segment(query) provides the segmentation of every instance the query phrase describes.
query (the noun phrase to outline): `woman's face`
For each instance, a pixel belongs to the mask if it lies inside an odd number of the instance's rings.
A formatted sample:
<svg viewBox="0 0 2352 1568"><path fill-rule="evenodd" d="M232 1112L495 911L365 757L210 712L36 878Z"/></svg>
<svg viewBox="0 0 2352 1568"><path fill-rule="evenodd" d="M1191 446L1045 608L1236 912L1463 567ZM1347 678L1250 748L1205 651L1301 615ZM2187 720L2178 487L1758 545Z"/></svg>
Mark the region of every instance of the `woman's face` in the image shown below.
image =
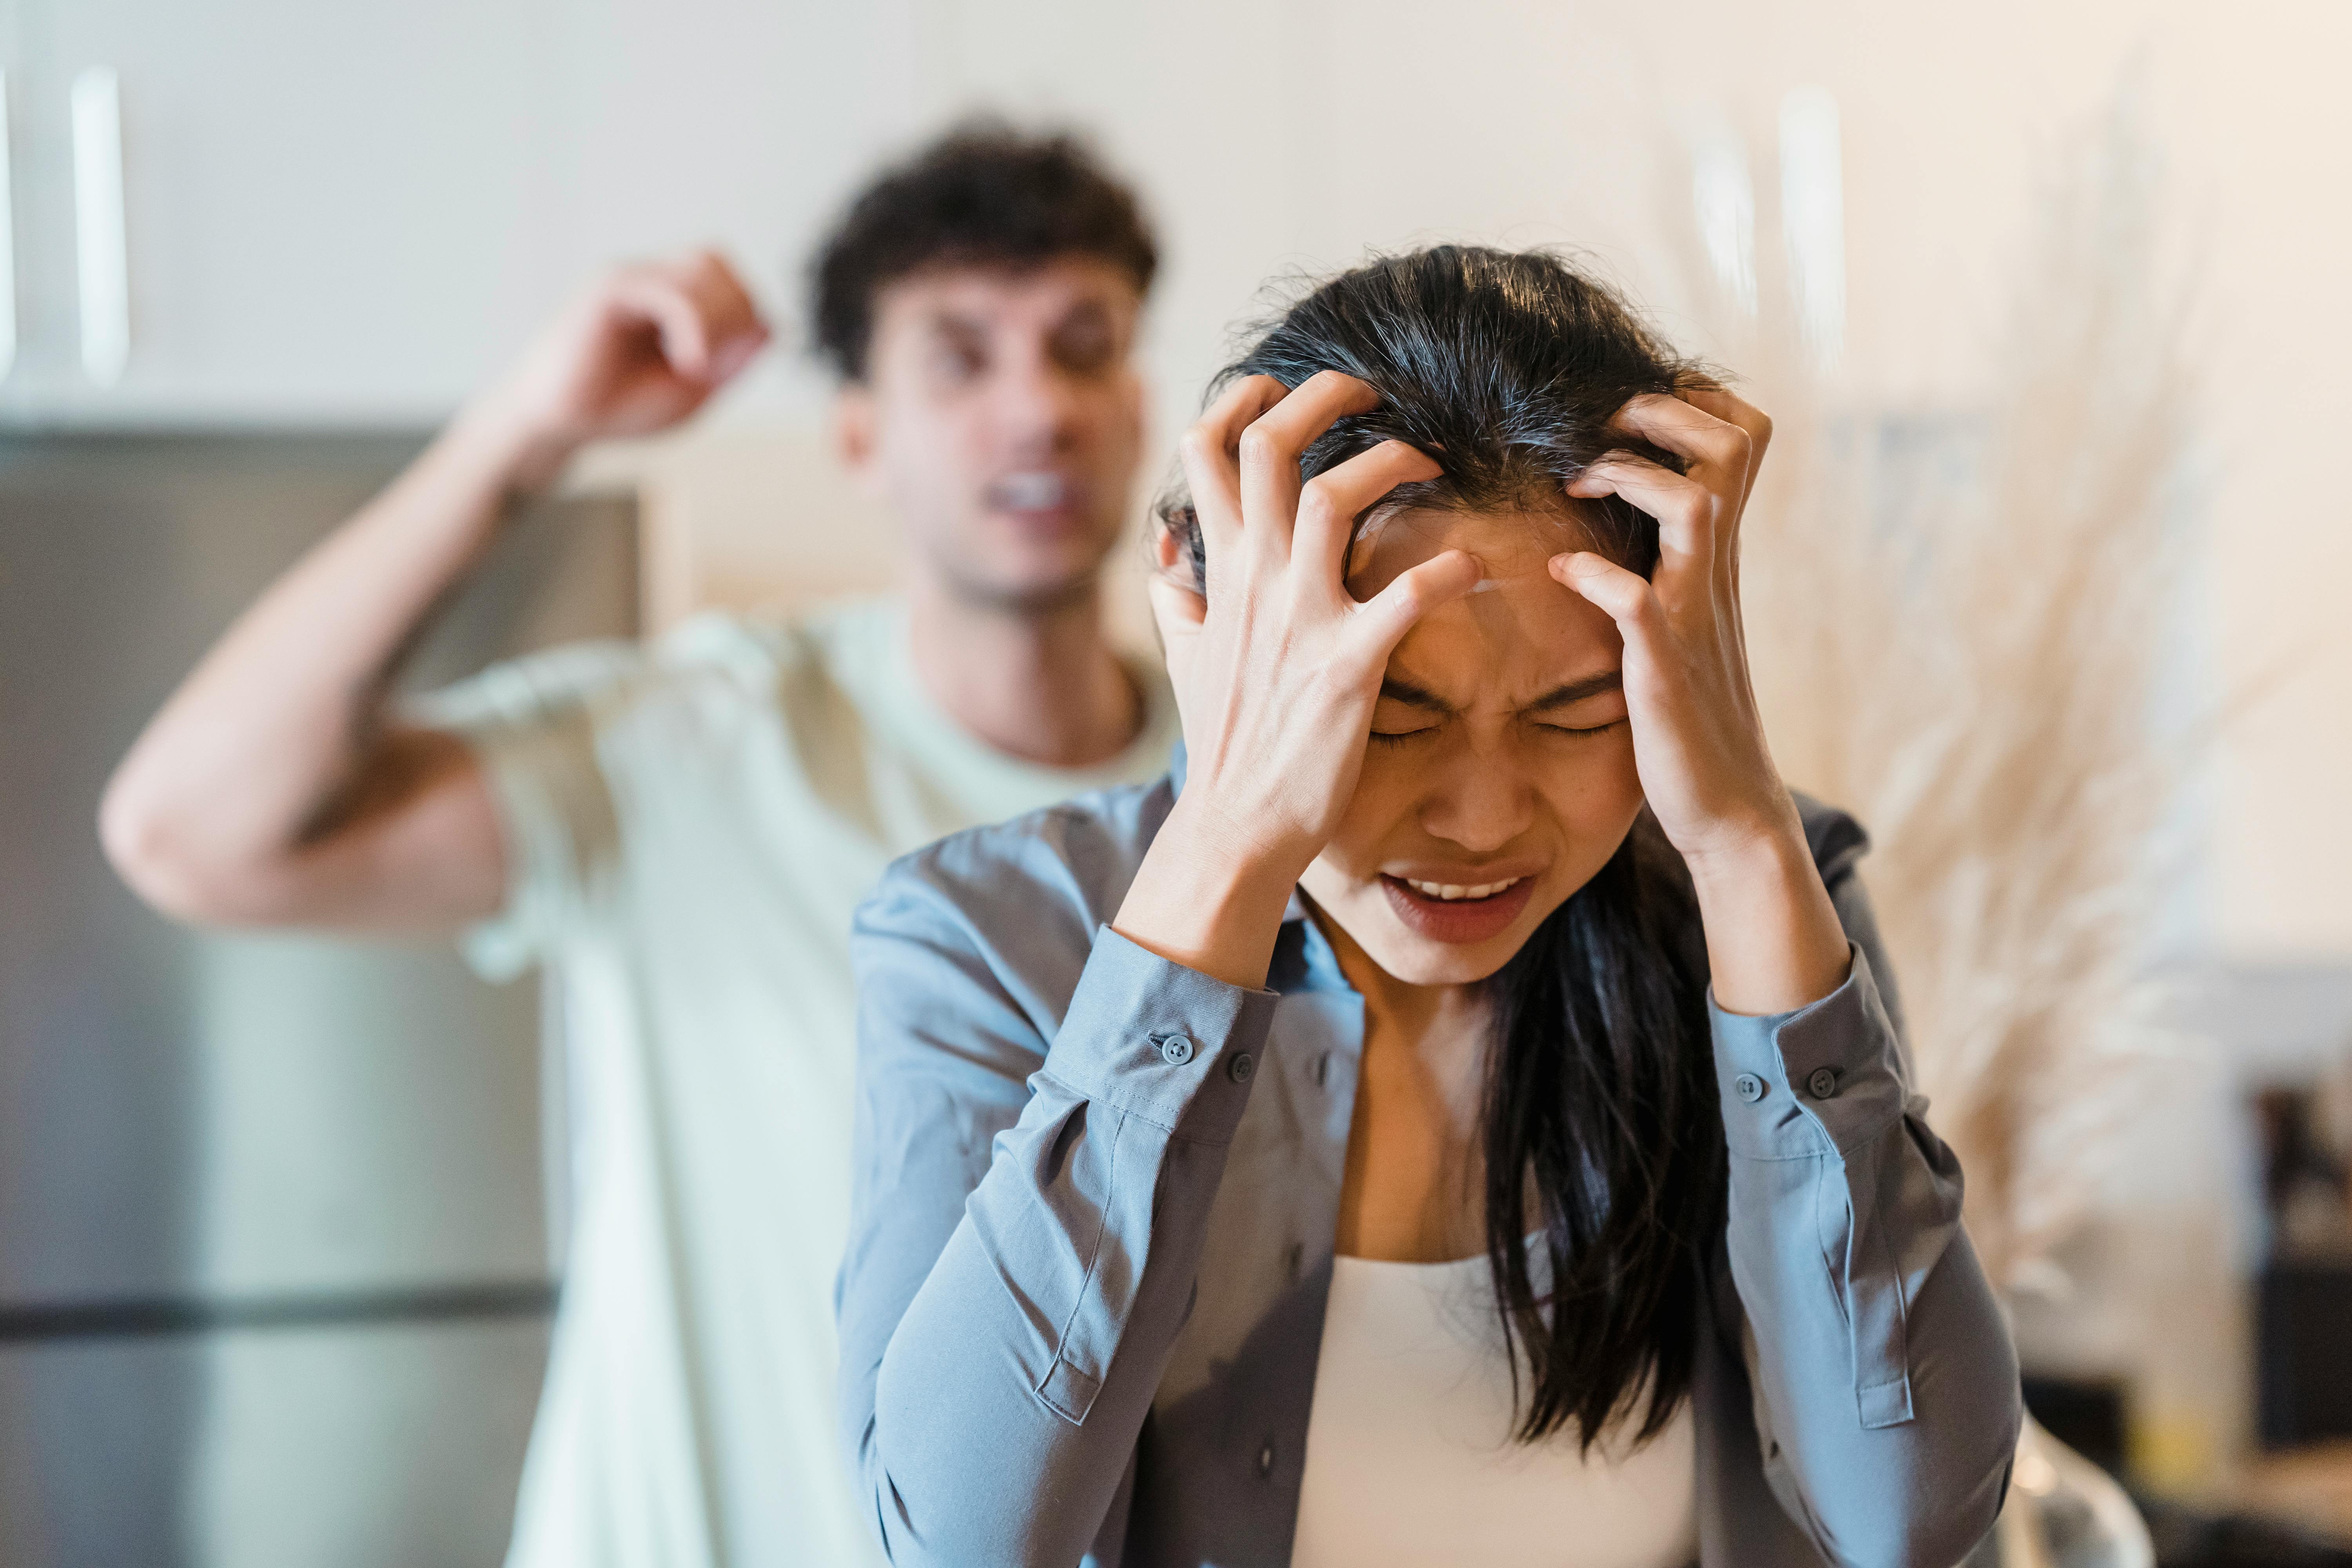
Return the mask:
<svg viewBox="0 0 2352 1568"><path fill-rule="evenodd" d="M1582 529L1564 514L1406 511L1391 518L1350 554L1348 587L1360 600L1443 549L1466 549L1486 563L1487 581L1467 597L1430 612L1402 641L1388 666L1360 780L1339 830L1302 879L1303 889L1387 973L1412 984L1478 982L1497 971L1541 923L1609 860L1630 830L1643 802L1619 673L1622 644L1609 617L1548 575L1549 557L1587 544Z"/></svg>

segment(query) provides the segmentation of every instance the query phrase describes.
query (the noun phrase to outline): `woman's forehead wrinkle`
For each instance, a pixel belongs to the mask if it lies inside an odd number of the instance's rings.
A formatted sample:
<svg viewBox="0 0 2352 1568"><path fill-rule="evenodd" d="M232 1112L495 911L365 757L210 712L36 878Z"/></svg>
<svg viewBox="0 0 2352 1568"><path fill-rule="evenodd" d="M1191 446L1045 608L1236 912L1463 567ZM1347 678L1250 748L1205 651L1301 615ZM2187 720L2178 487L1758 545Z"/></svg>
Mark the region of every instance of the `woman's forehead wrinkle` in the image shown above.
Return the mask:
<svg viewBox="0 0 2352 1568"><path fill-rule="evenodd" d="M1391 678L1440 696L1463 712L1517 712L1558 689L1615 667L1621 655L1608 617L1549 575L1540 553L1528 560L1515 560L1507 572L1490 563L1485 589L1433 609L1405 637L1390 666Z"/></svg>
<svg viewBox="0 0 2352 1568"><path fill-rule="evenodd" d="M1615 664L1620 654L1609 618L1549 574L1549 562L1562 551L1580 547L1588 537L1577 520L1563 512L1461 512L1396 507L1351 552L1348 586L1358 597L1369 597L1407 570L1449 549L1465 549L1479 558L1485 575L1476 591L1430 611L1402 642L1390 668L1392 678L1441 697L1459 712L1516 712L1546 693Z"/></svg>

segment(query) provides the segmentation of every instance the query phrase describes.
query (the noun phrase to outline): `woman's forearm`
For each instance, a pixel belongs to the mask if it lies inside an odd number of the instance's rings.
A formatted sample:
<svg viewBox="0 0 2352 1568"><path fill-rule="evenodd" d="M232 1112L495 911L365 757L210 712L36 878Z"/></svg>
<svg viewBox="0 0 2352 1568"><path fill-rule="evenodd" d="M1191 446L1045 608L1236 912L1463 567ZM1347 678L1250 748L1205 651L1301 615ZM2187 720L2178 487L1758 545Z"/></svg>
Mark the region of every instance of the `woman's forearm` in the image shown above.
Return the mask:
<svg viewBox="0 0 2352 1568"><path fill-rule="evenodd" d="M1286 910L1307 857L1283 856L1257 847L1241 825L1222 824L1193 797L1181 796L1148 851L1112 924L1122 936L1160 957L1229 984L1253 988L1263 985Z"/></svg>
<svg viewBox="0 0 2352 1568"><path fill-rule="evenodd" d="M1728 1013L1756 1016L1793 1011L1826 997L1845 982L1850 965L1847 938L1791 805L1787 825L1712 857L1691 856L1689 862L1706 936L1714 998Z"/></svg>

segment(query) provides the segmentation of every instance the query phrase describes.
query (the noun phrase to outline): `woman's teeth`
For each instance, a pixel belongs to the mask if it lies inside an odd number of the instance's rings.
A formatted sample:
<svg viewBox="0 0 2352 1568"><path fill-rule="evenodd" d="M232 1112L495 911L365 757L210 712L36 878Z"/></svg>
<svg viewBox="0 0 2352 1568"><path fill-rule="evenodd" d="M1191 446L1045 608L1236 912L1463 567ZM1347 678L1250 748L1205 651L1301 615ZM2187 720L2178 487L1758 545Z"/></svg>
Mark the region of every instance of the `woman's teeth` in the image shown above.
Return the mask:
<svg viewBox="0 0 2352 1568"><path fill-rule="evenodd" d="M1514 878L1506 880L1476 885L1443 884L1402 878L1413 890L1424 897L1448 901L1488 898L1507 889L1525 878Z"/></svg>

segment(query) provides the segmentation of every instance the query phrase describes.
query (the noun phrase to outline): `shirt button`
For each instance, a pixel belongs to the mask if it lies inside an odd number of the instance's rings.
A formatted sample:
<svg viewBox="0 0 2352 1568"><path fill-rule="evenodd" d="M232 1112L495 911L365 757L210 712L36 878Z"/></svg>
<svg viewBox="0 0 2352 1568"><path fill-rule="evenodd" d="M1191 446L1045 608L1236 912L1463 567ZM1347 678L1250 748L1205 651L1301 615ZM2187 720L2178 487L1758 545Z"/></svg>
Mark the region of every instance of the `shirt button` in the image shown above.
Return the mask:
<svg viewBox="0 0 2352 1568"><path fill-rule="evenodd" d="M1262 1479L1270 1477L1275 1463L1276 1452L1273 1443L1269 1440L1262 1447L1257 1457L1257 1472Z"/></svg>
<svg viewBox="0 0 2352 1568"><path fill-rule="evenodd" d="M1733 1086L1738 1096L1744 1102L1752 1104L1760 1100L1766 1091L1766 1085L1759 1076L1752 1074L1741 1074L1735 1079Z"/></svg>
<svg viewBox="0 0 2352 1568"><path fill-rule="evenodd" d="M1160 1054L1168 1064L1181 1067L1192 1060L1196 1051L1193 1042L1183 1034L1167 1036L1160 1043Z"/></svg>
<svg viewBox="0 0 2352 1568"><path fill-rule="evenodd" d="M1255 1065L1251 1053L1244 1052L1235 1055L1228 1062L1228 1076L1235 1084L1248 1083L1254 1073Z"/></svg>
<svg viewBox="0 0 2352 1568"><path fill-rule="evenodd" d="M1817 1100L1826 1100L1834 1096L1839 1087L1838 1074L1831 1068L1823 1067L1815 1069L1810 1076L1807 1081L1809 1090Z"/></svg>

